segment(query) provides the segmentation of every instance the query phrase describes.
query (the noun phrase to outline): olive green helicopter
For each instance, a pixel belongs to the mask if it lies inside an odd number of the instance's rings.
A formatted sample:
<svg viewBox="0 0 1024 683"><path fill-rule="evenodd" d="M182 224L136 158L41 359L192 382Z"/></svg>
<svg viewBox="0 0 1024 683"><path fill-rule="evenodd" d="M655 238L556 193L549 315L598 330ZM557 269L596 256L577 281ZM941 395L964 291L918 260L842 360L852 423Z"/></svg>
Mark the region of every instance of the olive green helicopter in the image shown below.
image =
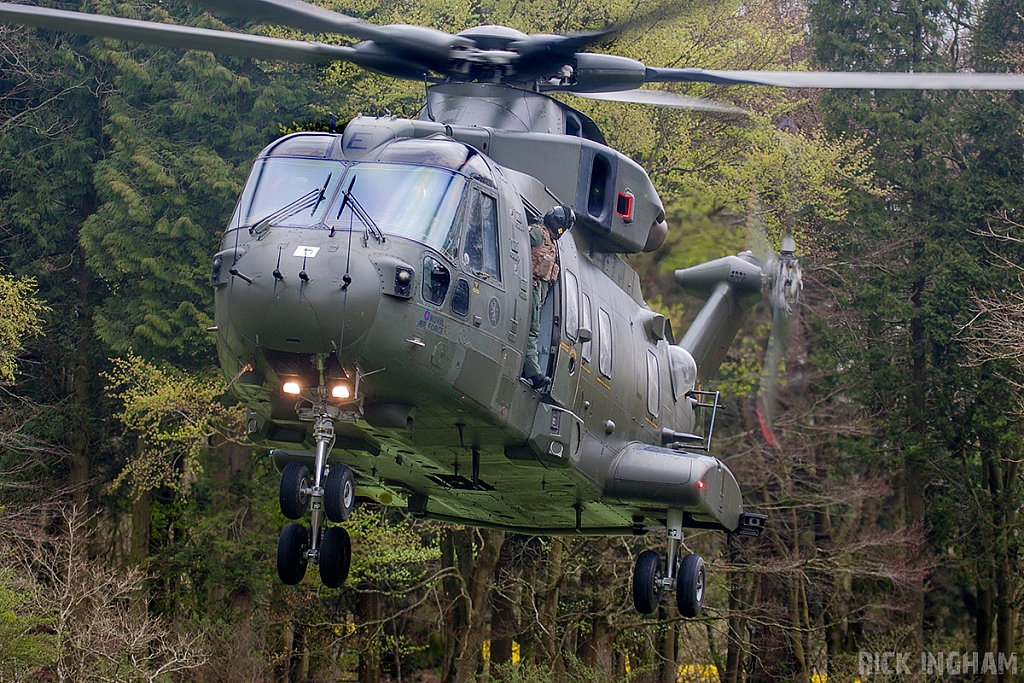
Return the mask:
<svg viewBox="0 0 1024 683"><path fill-rule="evenodd" d="M779 254L760 258L749 251L674 272L679 287L706 302L679 341L665 317L645 304L638 276L621 256L659 249L668 231L661 199L643 168L609 146L591 118L548 95L554 93L710 111L738 111L728 105L640 87L649 82L702 82L808 88L907 89L1024 89L1024 76L1011 74L716 71L651 67L626 57L584 51L624 30L623 25L571 35L528 34L486 24L454 35L417 25L380 26L296 0L203 0L205 5L315 34L339 34L361 42L340 46L0 3L0 21L256 59L314 63L345 61L378 73L427 83L425 102L418 118L356 116L340 133L297 133L275 140L259 154L212 262L218 358L231 389L247 408L246 430L253 443L270 448L281 471L280 507L291 521L280 534L276 559L281 580L294 585L314 563L325 586L339 587L347 577L352 548L344 524L359 497L406 508L417 517L534 535L625 535L665 529L666 553L645 550L637 556L632 583L634 606L643 614L654 612L663 591L675 591L679 613L694 618L704 605L706 574L702 557L681 552L684 528L715 529L741 536L759 536L768 517L744 509L739 484L724 463L709 454L719 399L711 384L747 310L766 297L773 311L773 329L791 328L802 280L792 238L785 238ZM557 225L557 274L539 308L535 305L530 231ZM541 377L522 377L532 325Z"/></svg>

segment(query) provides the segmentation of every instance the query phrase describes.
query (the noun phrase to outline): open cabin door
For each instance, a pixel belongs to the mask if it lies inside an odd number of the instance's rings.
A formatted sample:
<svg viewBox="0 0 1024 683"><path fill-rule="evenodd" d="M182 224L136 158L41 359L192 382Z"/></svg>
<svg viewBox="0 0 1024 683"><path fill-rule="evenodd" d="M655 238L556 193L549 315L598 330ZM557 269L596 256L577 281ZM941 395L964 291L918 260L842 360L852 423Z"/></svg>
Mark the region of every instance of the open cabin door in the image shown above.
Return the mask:
<svg viewBox="0 0 1024 683"><path fill-rule="evenodd" d="M576 246L570 234L557 241L559 248L560 266L557 284L549 293L556 315L551 337L551 349L553 358L552 379L550 395L557 403L570 409L574 406L580 375L581 345L578 341L581 316L581 284L579 278L580 271Z"/></svg>

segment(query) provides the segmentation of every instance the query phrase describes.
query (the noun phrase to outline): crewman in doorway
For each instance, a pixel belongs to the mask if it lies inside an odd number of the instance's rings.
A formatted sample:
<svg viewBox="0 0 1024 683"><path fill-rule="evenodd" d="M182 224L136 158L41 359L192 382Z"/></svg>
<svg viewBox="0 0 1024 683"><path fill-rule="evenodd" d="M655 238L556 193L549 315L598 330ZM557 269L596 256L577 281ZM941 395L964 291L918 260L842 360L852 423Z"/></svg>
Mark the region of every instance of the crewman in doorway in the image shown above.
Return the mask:
<svg viewBox="0 0 1024 683"><path fill-rule="evenodd" d="M523 376L536 391L544 392L550 384L550 379L540 367L538 343L539 339L541 310L552 283L556 281L559 273L557 240L572 227L575 221L575 214L570 207L560 205L555 207L544 216L543 224L536 222L531 225L530 236L533 280L530 325L523 371Z"/></svg>

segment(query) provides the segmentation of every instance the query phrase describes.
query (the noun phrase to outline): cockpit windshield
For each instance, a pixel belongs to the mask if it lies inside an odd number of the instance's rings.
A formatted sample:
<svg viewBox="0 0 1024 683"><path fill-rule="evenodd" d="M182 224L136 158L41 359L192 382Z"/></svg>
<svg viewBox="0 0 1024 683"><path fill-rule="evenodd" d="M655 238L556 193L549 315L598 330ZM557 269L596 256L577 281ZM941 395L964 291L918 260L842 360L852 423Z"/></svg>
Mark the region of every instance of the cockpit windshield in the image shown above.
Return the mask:
<svg viewBox="0 0 1024 683"><path fill-rule="evenodd" d="M377 226L386 234L408 237L423 242L454 255L458 236L457 217L467 185L465 178L453 172L436 168L402 164L376 163L362 163L352 167L344 180L344 188L351 188L351 193ZM339 197L327 218L327 225L339 229L363 229L360 220L352 213L352 208Z"/></svg>
<svg viewBox="0 0 1024 683"><path fill-rule="evenodd" d="M257 162L251 174L236 211L238 222L232 221L231 226L251 227L264 222L269 226L305 227L322 223L327 214L328 206L345 171L345 167L337 162L289 158L271 158Z"/></svg>
<svg viewBox="0 0 1024 683"><path fill-rule="evenodd" d="M362 208L372 223L385 234L407 237L435 247L454 258L456 252L460 225L459 217L468 181L463 175L446 169L402 163L371 162L347 165L337 161L272 157L257 162L240 199L229 228L280 227L320 227L335 230L364 230L368 227L352 208ZM346 193L350 189L353 201L346 201Z"/></svg>

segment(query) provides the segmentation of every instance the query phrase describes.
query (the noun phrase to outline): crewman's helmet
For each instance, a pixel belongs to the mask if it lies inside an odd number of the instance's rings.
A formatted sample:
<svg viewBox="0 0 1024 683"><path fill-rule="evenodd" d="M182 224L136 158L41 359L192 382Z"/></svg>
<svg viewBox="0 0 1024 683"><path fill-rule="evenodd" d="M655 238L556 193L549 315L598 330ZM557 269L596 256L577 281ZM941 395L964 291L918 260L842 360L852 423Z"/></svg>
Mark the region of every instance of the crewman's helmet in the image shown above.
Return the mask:
<svg viewBox="0 0 1024 683"><path fill-rule="evenodd" d="M544 218L544 224L552 233L556 240L573 227L576 218L574 212L570 207L562 205L557 205L548 212Z"/></svg>

